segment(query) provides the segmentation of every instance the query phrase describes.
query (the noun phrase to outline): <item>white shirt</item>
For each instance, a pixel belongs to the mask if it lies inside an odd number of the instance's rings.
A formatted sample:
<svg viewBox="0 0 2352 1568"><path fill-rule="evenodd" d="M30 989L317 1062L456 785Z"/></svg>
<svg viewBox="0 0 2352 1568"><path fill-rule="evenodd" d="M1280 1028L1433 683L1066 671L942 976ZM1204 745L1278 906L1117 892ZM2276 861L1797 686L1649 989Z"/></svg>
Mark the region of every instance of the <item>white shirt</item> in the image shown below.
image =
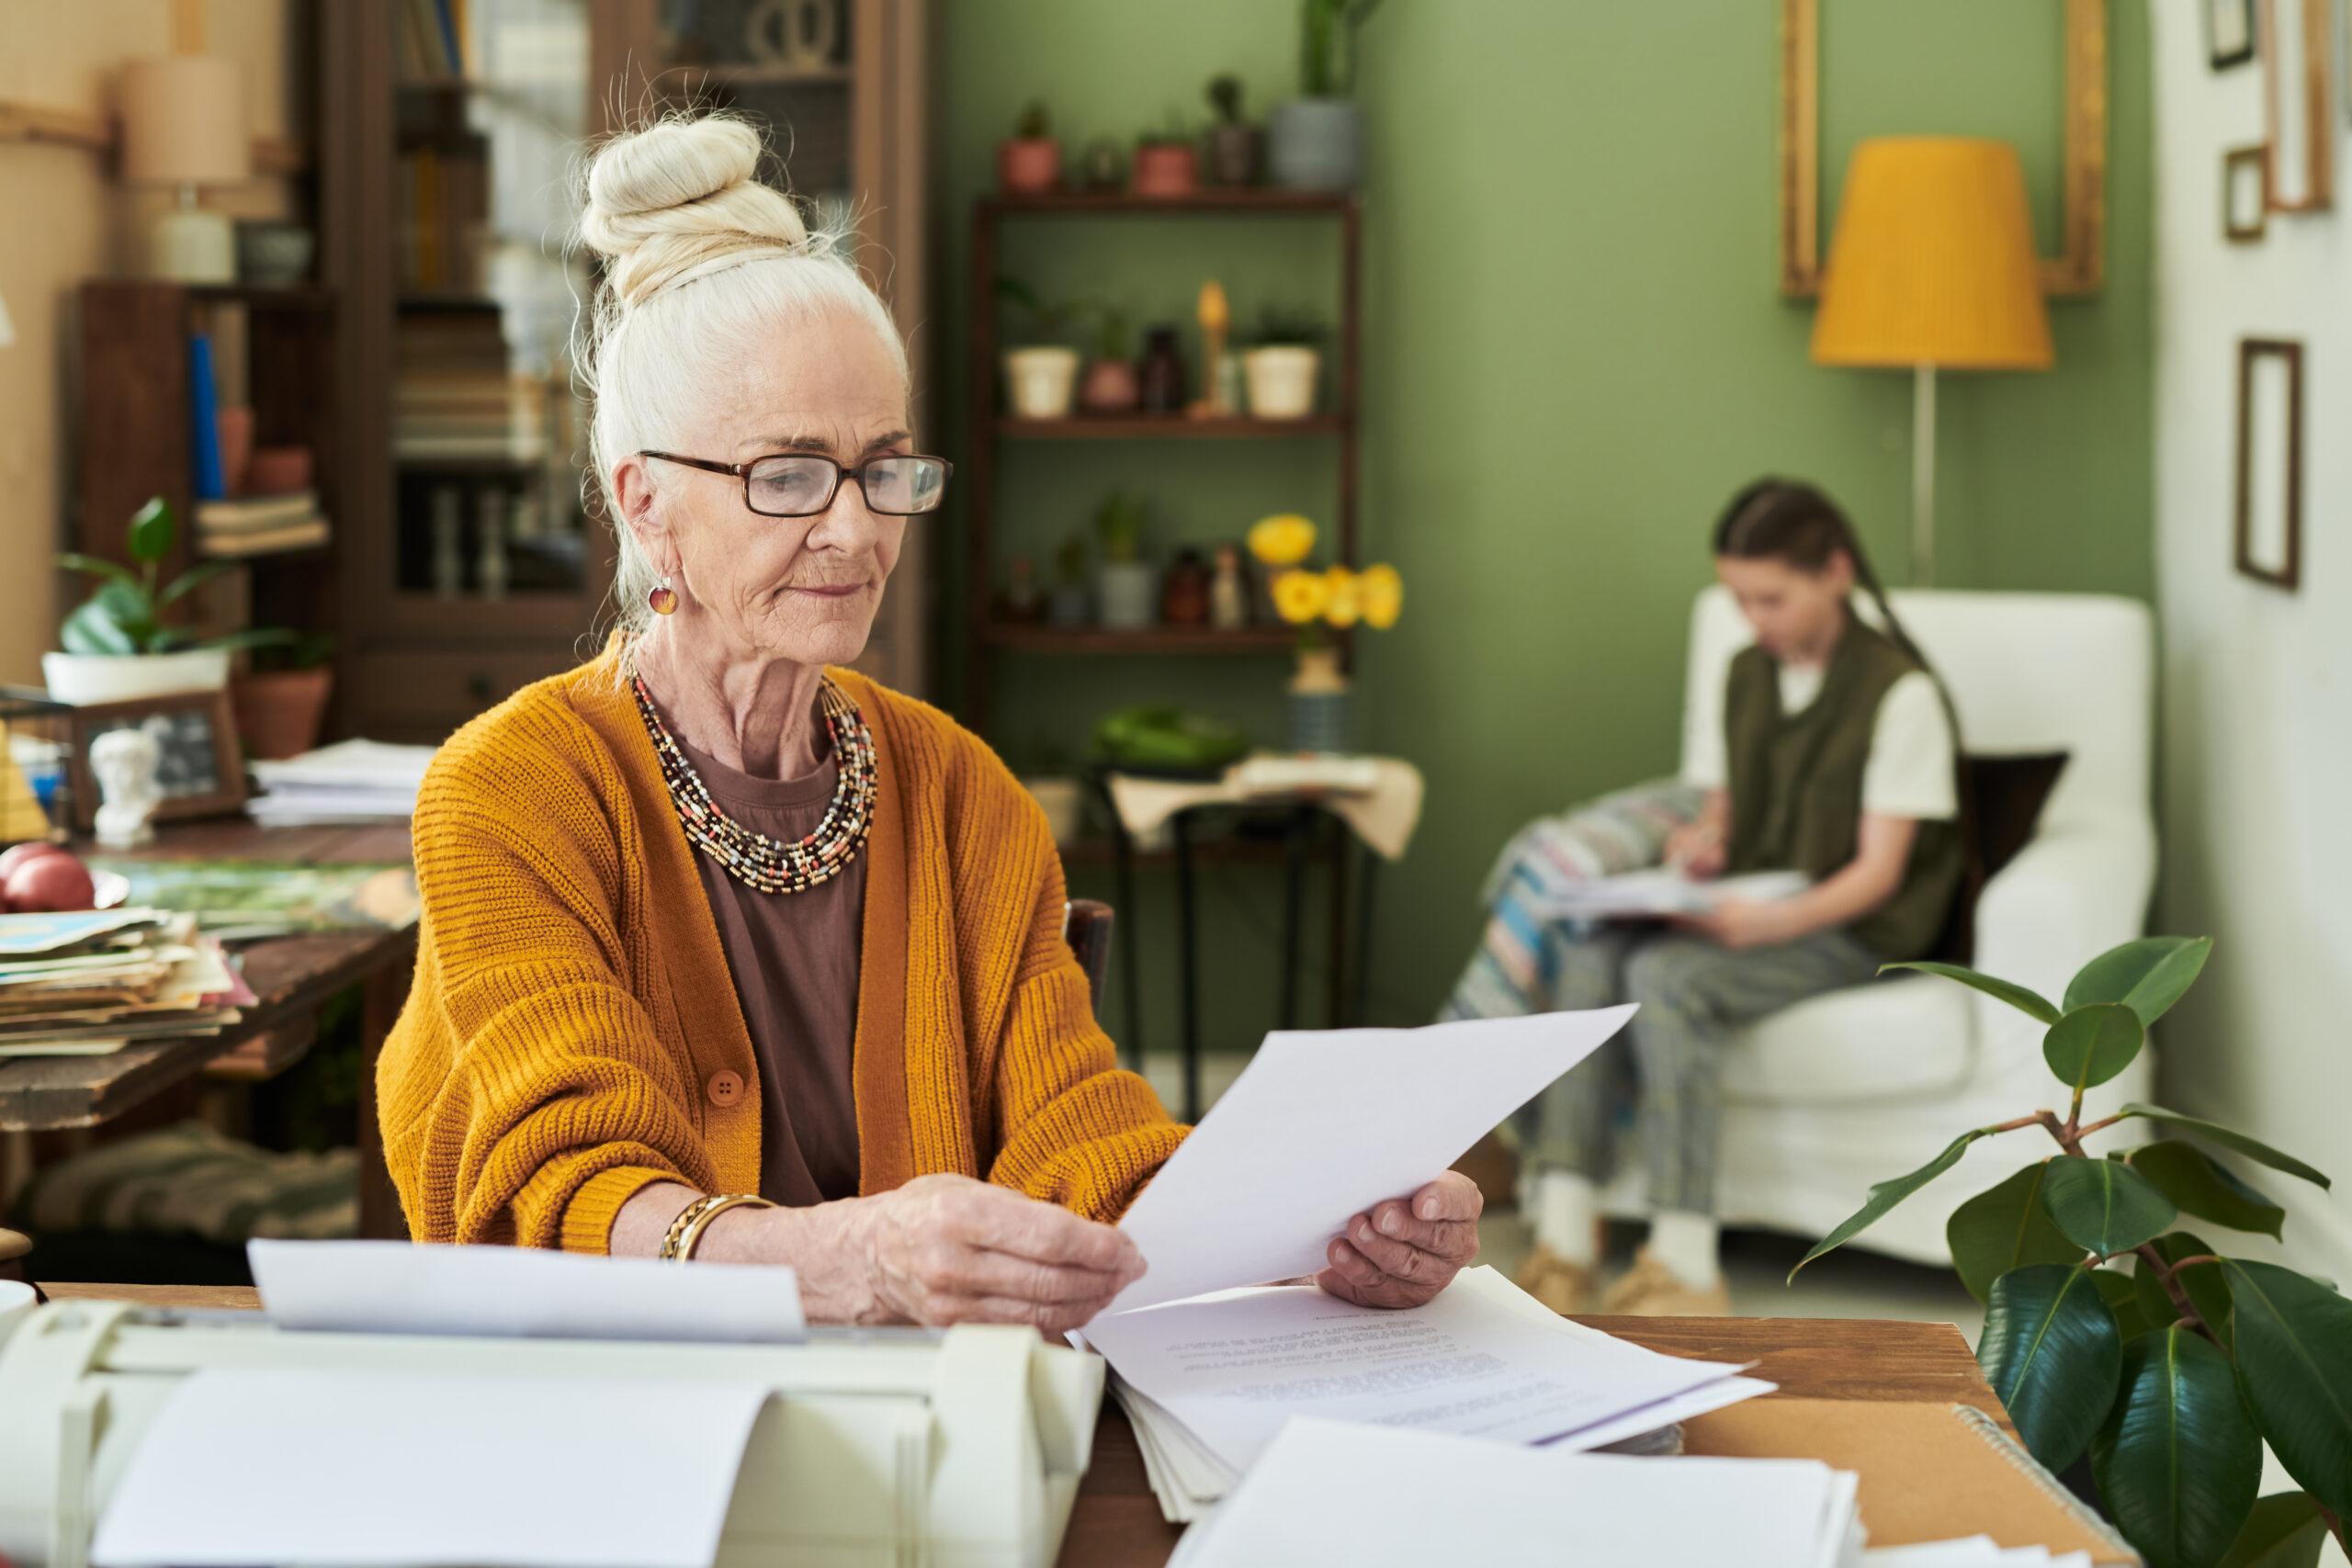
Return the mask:
<svg viewBox="0 0 2352 1568"><path fill-rule="evenodd" d="M1875 716L1862 783L1862 811L1868 815L1930 821L1951 820L1958 816L1952 731L1931 676L1917 670L1900 677L1885 692ZM1727 778L1724 735L1719 725L1696 738L1683 773L1684 783L1704 789L1725 788ZM1792 716L1803 712L1819 695L1826 667L1780 665L1778 674L1782 712Z"/></svg>

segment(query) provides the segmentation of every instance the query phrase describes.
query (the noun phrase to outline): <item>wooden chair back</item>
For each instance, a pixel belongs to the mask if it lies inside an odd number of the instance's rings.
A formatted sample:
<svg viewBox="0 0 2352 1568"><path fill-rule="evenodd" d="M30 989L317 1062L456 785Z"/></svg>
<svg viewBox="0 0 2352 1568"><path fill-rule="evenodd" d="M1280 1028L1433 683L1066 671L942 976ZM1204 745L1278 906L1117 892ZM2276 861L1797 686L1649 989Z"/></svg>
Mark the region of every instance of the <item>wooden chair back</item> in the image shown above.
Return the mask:
<svg viewBox="0 0 2352 1568"><path fill-rule="evenodd" d="M1088 980L1091 1005L1099 1020L1102 987L1110 953L1114 911L1111 904L1091 899L1072 899L1066 906L1065 937Z"/></svg>

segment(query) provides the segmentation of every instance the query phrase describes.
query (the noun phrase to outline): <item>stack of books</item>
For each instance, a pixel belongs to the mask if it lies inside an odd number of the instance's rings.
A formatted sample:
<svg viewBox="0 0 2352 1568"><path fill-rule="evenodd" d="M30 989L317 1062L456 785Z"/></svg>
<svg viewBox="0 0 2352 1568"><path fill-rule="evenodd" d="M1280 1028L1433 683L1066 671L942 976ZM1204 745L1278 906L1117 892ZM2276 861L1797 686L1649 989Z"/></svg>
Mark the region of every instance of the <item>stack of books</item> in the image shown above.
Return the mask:
<svg viewBox="0 0 2352 1568"><path fill-rule="evenodd" d="M505 344L493 318L456 313L406 317L400 334L394 402L395 454L407 458L507 458L534 461L545 452L547 439L547 382L533 377L510 374Z"/></svg>
<svg viewBox="0 0 2352 1568"><path fill-rule="evenodd" d="M328 521L320 512L316 491L306 490L290 492L198 501L196 509L200 553L212 557L244 557L266 555L324 545L331 536Z"/></svg>
<svg viewBox="0 0 2352 1568"><path fill-rule="evenodd" d="M353 739L287 761L257 761L250 766L263 791L246 802L247 814L267 826L359 825L406 820L413 812L418 791L435 749L428 746L400 746Z"/></svg>
<svg viewBox="0 0 2352 1568"><path fill-rule="evenodd" d="M198 934L196 917L155 908L0 916L0 1057L102 1055L118 1050L135 1040L214 1034L238 1021L255 997L227 962L217 942Z"/></svg>

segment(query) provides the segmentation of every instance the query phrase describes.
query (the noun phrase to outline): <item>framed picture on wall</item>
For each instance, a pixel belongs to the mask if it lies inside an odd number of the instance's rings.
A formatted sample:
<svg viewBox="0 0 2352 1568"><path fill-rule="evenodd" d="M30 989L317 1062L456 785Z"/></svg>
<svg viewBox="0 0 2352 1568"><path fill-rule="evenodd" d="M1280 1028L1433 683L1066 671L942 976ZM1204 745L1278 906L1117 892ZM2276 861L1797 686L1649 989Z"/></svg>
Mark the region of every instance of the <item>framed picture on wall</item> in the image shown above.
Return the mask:
<svg viewBox="0 0 2352 1568"><path fill-rule="evenodd" d="M78 829L89 832L101 796L89 761L90 744L100 735L121 728L144 728L156 737L160 752L156 782L163 797L153 816L158 821L215 815L235 810L246 798L243 763L228 693L224 689L175 694L77 707L73 712L73 742L69 755L69 774Z"/></svg>
<svg viewBox="0 0 2352 1568"><path fill-rule="evenodd" d="M2303 345L2295 340L2242 339L2238 355L2235 479L2234 563L2242 574L2290 592L2299 590L2301 558L2303 500Z"/></svg>
<svg viewBox="0 0 2352 1568"><path fill-rule="evenodd" d="M2251 62L2256 52L2255 0L2202 0L2206 14L2206 30L2211 69L2220 71Z"/></svg>
<svg viewBox="0 0 2352 1568"><path fill-rule="evenodd" d="M2267 138L2270 150L2269 206L2277 213L2324 212L2334 207L2335 0L2259 0Z"/></svg>
<svg viewBox="0 0 2352 1568"><path fill-rule="evenodd" d="M2222 232L2227 241L2239 243L2258 242L2265 236L2269 208L2269 149L2259 144L2229 150L2223 156L2222 201Z"/></svg>

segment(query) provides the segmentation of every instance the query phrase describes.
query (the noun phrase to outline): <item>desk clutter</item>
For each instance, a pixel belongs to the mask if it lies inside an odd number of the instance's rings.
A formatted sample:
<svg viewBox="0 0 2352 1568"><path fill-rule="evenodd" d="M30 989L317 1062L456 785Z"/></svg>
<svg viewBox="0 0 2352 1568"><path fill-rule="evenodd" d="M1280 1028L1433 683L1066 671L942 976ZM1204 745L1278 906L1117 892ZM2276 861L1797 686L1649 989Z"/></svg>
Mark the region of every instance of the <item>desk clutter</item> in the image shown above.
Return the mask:
<svg viewBox="0 0 2352 1568"><path fill-rule="evenodd" d="M226 960L216 940L199 936L195 917L157 908L135 908L111 910L0 915L0 1057L104 1055L137 1040L215 1034L238 1021L255 997Z"/></svg>
<svg viewBox="0 0 2352 1568"><path fill-rule="evenodd" d="M426 746L401 746L352 739L281 761L255 761L251 768L263 792L246 802L247 814L264 826L357 825L404 820L413 814L418 790L436 748Z"/></svg>

